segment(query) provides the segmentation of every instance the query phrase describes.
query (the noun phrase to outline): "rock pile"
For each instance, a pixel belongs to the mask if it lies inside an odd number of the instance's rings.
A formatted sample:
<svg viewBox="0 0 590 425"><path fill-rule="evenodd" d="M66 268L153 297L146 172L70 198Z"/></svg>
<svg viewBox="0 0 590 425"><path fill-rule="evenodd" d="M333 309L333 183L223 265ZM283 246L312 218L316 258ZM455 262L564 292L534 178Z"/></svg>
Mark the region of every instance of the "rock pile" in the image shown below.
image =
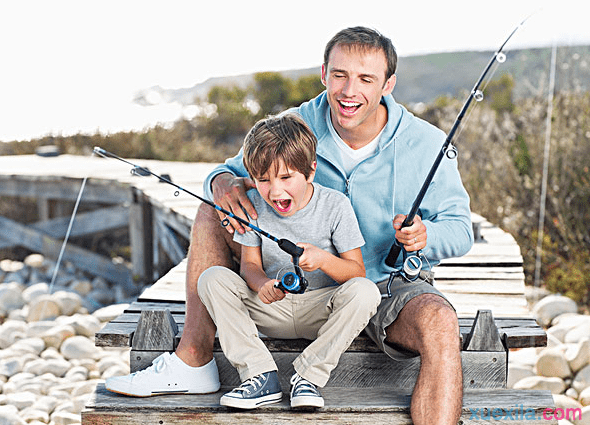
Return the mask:
<svg viewBox="0 0 590 425"><path fill-rule="evenodd" d="M46 424L64 425L81 423L80 414L97 383L109 377L129 373L128 349L102 349L94 345L94 335L107 322L118 316L136 294L126 298L122 291L113 288L103 279L97 278L90 280L69 266L59 274L51 294L49 285L55 264L34 253L23 262L4 260L0 262L0 424L12 425L29 424L37 425Z"/></svg>
<svg viewBox="0 0 590 425"><path fill-rule="evenodd" d="M532 313L541 326L547 327L548 345L543 348L527 348L510 352L509 357L508 386L517 389L535 389L550 390L553 395L556 407L571 412L576 411L581 412L581 418L570 415L571 422L565 418L558 423L562 425L590 425L590 316L578 313L578 308L575 302L568 298L560 295L548 295L536 303L532 309Z"/></svg>

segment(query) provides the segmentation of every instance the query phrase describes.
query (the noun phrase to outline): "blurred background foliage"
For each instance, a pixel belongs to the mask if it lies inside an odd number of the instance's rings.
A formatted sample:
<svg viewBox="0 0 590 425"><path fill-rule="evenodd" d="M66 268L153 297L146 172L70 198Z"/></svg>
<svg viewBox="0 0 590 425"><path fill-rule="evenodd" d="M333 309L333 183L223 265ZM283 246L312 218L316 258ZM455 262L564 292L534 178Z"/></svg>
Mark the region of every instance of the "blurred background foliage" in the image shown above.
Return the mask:
<svg viewBox="0 0 590 425"><path fill-rule="evenodd" d="M471 196L471 209L513 235L521 246L527 283L531 285L534 274L547 111L547 95L539 88L539 94L526 97L514 95L515 80L507 73L486 85L484 100L471 110L454 140L459 150L459 167L466 187ZM180 120L168 129L159 126L140 133L126 132L107 135L78 135L63 137L50 136L25 142L2 143L0 154L31 154L41 145L57 145L62 153L90 155L94 146L100 146L123 157L179 161L221 162L238 152L244 136L255 121L269 114L274 114L312 98L324 89L317 75L291 79L273 71L254 75L254 83L245 88L237 86L214 86L205 99L194 99L203 112L191 120ZM559 90L555 95L552 121L546 214L544 226L542 282L549 290L567 295L581 303L588 303L590 296L590 178L590 92L570 87L566 90ZM450 129L467 95L456 97L442 96L427 104L406 105L414 113L446 131Z"/></svg>

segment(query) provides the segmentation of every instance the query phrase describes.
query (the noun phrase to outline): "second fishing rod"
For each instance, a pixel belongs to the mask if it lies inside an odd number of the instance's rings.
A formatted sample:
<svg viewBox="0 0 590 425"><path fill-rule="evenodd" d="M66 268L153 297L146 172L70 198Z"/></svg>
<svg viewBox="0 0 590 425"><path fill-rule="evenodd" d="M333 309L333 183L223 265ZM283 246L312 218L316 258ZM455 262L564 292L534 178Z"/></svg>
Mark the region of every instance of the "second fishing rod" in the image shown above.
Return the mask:
<svg viewBox="0 0 590 425"><path fill-rule="evenodd" d="M133 167L131 171L133 175L138 175L143 176L150 175L157 178L162 182L169 184L209 205L227 216L232 218L263 236L268 238L277 243L278 247L283 251L292 256L295 273L291 272L285 274L275 287L287 292L299 294L304 292L308 284L298 264L299 258L303 253L304 249L287 239L280 239L263 230L211 201L198 195L191 191L180 186L169 179L160 175L154 173L147 168L142 167L106 150L99 147L94 147L93 152L101 157L115 159L123 162ZM222 222L223 227L230 223L227 217Z"/></svg>

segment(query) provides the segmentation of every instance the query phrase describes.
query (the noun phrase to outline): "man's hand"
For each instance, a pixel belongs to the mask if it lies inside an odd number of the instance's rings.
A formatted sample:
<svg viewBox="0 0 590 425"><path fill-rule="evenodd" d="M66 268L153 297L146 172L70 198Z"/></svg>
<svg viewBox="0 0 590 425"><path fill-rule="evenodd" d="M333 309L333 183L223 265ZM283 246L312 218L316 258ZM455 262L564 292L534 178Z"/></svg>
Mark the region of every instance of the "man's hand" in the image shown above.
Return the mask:
<svg viewBox="0 0 590 425"><path fill-rule="evenodd" d="M223 173L218 175L212 180L211 185L214 203L222 208L247 221L249 220L244 213L244 209L253 219L257 218L256 212L246 193L247 189L255 188L255 184L251 179L247 178L236 177L229 173ZM228 219L230 224L225 228L230 234L236 230L243 234L245 231L245 227L235 219L229 217L217 210L220 220Z"/></svg>
<svg viewBox="0 0 590 425"><path fill-rule="evenodd" d="M258 291L258 296L264 304L270 304L273 302L281 300L287 295L282 291L274 286L277 281L275 280L268 280Z"/></svg>
<svg viewBox="0 0 590 425"><path fill-rule="evenodd" d="M418 251L426 247L427 243L427 229L420 217L416 214L412 225L402 229L401 227L406 216L398 213L393 220L393 226L396 230L395 236L398 242L404 246L404 249L408 252Z"/></svg>

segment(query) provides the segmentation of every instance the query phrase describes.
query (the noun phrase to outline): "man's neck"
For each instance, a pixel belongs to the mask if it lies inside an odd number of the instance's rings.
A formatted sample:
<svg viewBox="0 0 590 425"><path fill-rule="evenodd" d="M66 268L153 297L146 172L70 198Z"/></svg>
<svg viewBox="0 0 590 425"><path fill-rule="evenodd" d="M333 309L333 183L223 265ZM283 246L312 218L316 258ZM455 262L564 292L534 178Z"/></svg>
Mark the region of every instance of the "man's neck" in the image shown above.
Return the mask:
<svg viewBox="0 0 590 425"><path fill-rule="evenodd" d="M387 109L385 105L381 104L372 120L367 120L359 126L352 129L348 130L339 126L337 122L332 118L332 114L330 114L332 125L342 140L351 148L355 150L359 149L367 145L377 137L387 123Z"/></svg>

